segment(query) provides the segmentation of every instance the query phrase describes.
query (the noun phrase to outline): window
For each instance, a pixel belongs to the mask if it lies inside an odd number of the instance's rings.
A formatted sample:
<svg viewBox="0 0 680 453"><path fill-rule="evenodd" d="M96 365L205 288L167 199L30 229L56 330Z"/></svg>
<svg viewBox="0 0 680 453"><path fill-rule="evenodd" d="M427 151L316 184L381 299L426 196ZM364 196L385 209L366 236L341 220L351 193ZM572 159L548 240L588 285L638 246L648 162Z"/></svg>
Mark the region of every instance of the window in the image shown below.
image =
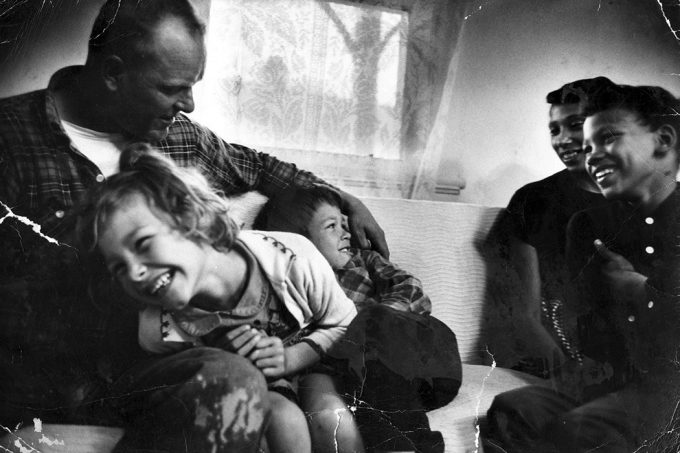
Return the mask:
<svg viewBox="0 0 680 453"><path fill-rule="evenodd" d="M225 136L252 143L256 147L285 148L396 159L400 157L401 106L408 17L405 12L369 6L356 6L334 2L251 0L240 2L222 0L212 2L208 43L209 60L205 82L210 97L219 92L219 102L199 102L209 108L203 113L221 119L216 127Z"/></svg>
<svg viewBox="0 0 680 453"><path fill-rule="evenodd" d="M414 0L365 0L360 2L321 0L212 0L207 39L208 59L204 79L195 88L197 110L192 116L231 142L240 143L294 163L341 187L348 187L357 195L408 196L418 164L413 162L424 149L432 107L432 98L440 57L434 49L433 41L440 39L431 30L434 6L413 16Z"/></svg>

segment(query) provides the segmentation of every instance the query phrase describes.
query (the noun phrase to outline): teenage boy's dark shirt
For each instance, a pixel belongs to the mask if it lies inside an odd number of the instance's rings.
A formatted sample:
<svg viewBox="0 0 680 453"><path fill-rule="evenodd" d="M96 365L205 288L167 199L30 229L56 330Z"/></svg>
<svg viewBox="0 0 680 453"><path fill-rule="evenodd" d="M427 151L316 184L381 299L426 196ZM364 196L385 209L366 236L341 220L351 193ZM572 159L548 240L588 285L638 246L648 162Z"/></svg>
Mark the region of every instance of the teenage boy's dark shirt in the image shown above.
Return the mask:
<svg viewBox="0 0 680 453"><path fill-rule="evenodd" d="M568 225L567 261L574 291L569 300L579 314L579 342L584 355L612 367L613 375L604 381L595 392L616 390L629 383L678 374L676 368L680 321L677 307L680 297L680 188L675 190L653 213L645 215L629 203L617 201L576 214ZM593 246L594 239L601 239L610 250L621 255L631 263L637 272L647 277L644 299L631 302L617 300L610 291L601 272L603 261Z"/></svg>
<svg viewBox="0 0 680 453"><path fill-rule="evenodd" d="M505 216L508 224L503 226L513 236L536 249L540 270L542 296L546 299L556 299L563 300L563 289L566 284L564 272L565 266L566 228L571 216L577 212L604 203L604 197L600 194L587 191L578 187L569 171L565 169L542 180L530 183L519 189L513 196L507 207Z"/></svg>

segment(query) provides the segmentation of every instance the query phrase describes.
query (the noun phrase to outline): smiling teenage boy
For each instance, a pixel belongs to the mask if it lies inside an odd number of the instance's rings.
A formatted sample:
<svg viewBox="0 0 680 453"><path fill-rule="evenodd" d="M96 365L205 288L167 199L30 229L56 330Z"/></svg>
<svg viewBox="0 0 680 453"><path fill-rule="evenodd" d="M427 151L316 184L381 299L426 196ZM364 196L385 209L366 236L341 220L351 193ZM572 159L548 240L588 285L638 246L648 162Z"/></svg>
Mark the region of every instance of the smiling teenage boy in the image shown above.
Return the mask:
<svg viewBox="0 0 680 453"><path fill-rule="evenodd" d="M568 303L577 312L580 349L571 374L564 373L557 389L530 387L498 395L489 411L492 444L500 444L505 451L615 452L640 451L658 451L679 446L673 415L680 375L677 370L678 322L677 312L680 259L680 196L675 179L678 167L678 102L670 93L659 87L612 86L588 100L585 111L584 142L587 170L609 202L601 207L576 213L569 223L567 238L567 261L571 279Z"/></svg>
<svg viewBox="0 0 680 453"><path fill-rule="evenodd" d="M565 266L566 228L569 220L575 212L602 204L604 200L598 188L585 170L585 155L582 151L584 112L584 104L589 94L613 83L604 77L572 81L547 94L546 100L549 105L548 124L552 149L565 168L547 178L527 184L515 192L507 206L501 226L506 234L509 254L520 281L520 306L514 309L524 315L513 320L522 323L519 347L520 359L515 368L545 377L568 356L573 352L569 339L558 336L558 329L564 329L565 325L556 325L562 318L556 314L562 311L565 298Z"/></svg>
<svg viewBox="0 0 680 453"><path fill-rule="evenodd" d="M584 142L587 170L606 198L613 201L600 209L583 211L572 218L568 230L567 258L574 291L572 299L579 314L579 337L583 356L593 360L599 367L601 378L584 386L581 397L586 398L606 392L613 392L629 426L621 425L620 445L656 451L680 445L671 425L678 388L677 349L679 342L677 308L680 280L680 194L676 180L679 162L680 119L678 99L660 87L618 86L593 99L586 108L587 119L584 125Z"/></svg>

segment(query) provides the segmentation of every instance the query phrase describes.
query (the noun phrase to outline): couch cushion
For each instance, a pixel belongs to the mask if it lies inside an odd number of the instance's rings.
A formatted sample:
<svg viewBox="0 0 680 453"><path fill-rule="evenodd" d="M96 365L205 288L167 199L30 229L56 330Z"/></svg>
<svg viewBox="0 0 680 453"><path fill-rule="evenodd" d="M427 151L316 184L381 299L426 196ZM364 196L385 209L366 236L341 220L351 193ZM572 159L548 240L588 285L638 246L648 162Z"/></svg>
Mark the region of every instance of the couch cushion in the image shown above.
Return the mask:
<svg viewBox="0 0 680 453"><path fill-rule="evenodd" d="M527 385L547 385L547 382L536 377L508 369L479 365L464 364L462 385L456 398L448 405L442 408L429 412L428 416L433 430L441 431L444 438L446 453L455 453L482 452L481 448L477 426L484 428L486 413L492 402L494 397L500 393Z"/></svg>
<svg viewBox="0 0 680 453"><path fill-rule="evenodd" d="M461 358L464 363L485 363L482 335L483 312L487 295L487 265L481 249L501 209L461 203L451 203L395 199L363 198L364 202L385 231L391 253L391 261L420 278L425 291L431 298L433 305L433 314L447 324L456 334Z"/></svg>

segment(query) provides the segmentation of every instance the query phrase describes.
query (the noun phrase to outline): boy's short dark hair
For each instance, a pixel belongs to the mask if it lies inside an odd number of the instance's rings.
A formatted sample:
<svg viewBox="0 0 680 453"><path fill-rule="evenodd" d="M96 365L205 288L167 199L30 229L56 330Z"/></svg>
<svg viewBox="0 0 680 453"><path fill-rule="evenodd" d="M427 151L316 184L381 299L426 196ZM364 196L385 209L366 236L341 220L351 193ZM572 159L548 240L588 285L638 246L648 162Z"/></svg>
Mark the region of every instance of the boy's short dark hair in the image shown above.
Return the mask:
<svg viewBox="0 0 680 453"><path fill-rule="evenodd" d="M616 85L606 77L601 76L593 78L577 80L566 84L558 89L551 92L546 96L546 102L552 105L574 104L586 102L589 96L612 85Z"/></svg>
<svg viewBox="0 0 680 453"><path fill-rule="evenodd" d="M309 237L308 227L315 212L323 203L342 209L342 200L338 192L328 186L316 185L308 188L289 187L267 202L257 217L254 223L254 228L263 230L292 232Z"/></svg>
<svg viewBox="0 0 680 453"><path fill-rule="evenodd" d="M679 134L680 132L680 104L677 98L665 89L657 86L612 85L590 96L585 105L585 116L591 116L599 112L612 109L622 109L637 113L640 121L654 130L665 124L672 125Z"/></svg>

